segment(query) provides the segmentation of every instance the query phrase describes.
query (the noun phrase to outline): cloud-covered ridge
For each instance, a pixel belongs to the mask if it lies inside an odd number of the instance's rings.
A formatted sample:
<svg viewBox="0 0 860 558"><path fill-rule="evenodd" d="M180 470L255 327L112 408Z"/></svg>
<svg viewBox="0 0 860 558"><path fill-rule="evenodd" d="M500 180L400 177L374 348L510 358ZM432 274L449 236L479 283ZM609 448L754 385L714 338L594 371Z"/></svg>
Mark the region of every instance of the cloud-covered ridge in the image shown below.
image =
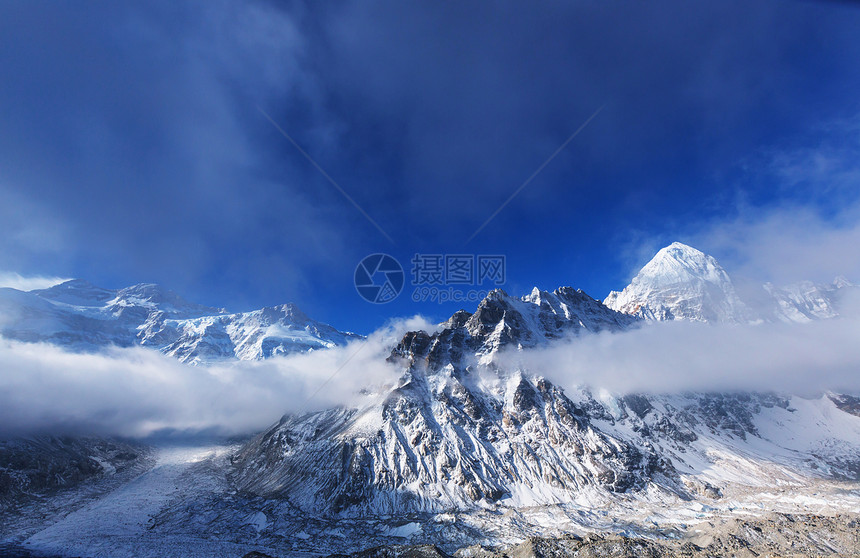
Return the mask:
<svg viewBox="0 0 860 558"><path fill-rule="evenodd" d="M98 354L73 353L53 345L0 340L0 435L42 433L107 434L140 437L167 431L243 434L258 431L277 420L282 414L357 403L360 391L396 381L399 369L385 360L388 348L407 329L430 326L419 318L394 322L369 336L366 341L357 341L343 347L252 362L232 362L207 366L191 367L150 349L140 348L114 348Z"/></svg>
<svg viewBox="0 0 860 558"><path fill-rule="evenodd" d="M857 311L859 300L846 301L843 317L806 323L710 324L676 321L649 324L635 330L616 334L604 333L569 339L544 348L502 355L500 362L505 366L518 366L545 376L564 388L582 384L618 393L644 392L655 393L674 393L686 391L770 391L812 396L825 391L860 393L860 350L856 341L860 336L860 315Z"/></svg>
<svg viewBox="0 0 860 558"><path fill-rule="evenodd" d="M4 272L0 271L0 288L11 288L23 291L29 291L39 289L45 289L69 280L68 278L41 276L23 276L18 273L12 272Z"/></svg>

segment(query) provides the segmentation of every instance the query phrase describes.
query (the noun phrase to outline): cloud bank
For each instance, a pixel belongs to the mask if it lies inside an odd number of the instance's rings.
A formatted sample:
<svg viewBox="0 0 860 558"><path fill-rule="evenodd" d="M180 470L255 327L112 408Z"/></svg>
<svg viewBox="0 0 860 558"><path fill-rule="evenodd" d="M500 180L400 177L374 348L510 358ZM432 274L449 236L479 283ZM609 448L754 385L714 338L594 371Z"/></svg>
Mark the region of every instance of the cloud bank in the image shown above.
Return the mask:
<svg viewBox="0 0 860 558"><path fill-rule="evenodd" d="M392 320L362 341L331 349L271 358L264 361L227 362L205 366L190 366L148 348L112 348L101 353L73 353L55 345L40 343L24 343L0 338L0 435L15 435L47 432L53 434L109 435L140 437L163 433L211 433L225 435L244 434L260 431L287 413L299 413L337 406L358 404L372 395L374 389L397 380L402 370L385 360L392 346L409 330L433 330L435 326L419 316Z"/></svg>
<svg viewBox="0 0 860 558"><path fill-rule="evenodd" d="M788 205L768 209L744 207L732 218L707 223L689 237L690 243L717 257L733 278L760 283L767 281L782 285L804 280L828 283L838 276L844 276L856 283L860 278L860 199L848 200L835 211L829 212L810 206Z"/></svg>
<svg viewBox="0 0 860 558"><path fill-rule="evenodd" d="M39 289L45 289L69 280L68 278L37 276L23 276L14 272L0 272L0 288L11 288L23 291L27 291Z"/></svg>
<svg viewBox="0 0 860 558"><path fill-rule="evenodd" d="M73 353L53 345L0 340L0 436L43 432L141 437L173 432L188 433L246 434L260 431L286 413L298 413L343 405L367 404L397 380L403 369L385 362L391 348L407 330L433 331L436 326L418 317L393 321L364 340L330 350L273 358L259 362L233 362L193 367L146 348L114 348L98 354ZM618 393L676 393L686 391L774 391L805 396L828 391L860 393L860 295L845 299L842 318L799 324L713 325L685 322L653 323L631 331L588 335L561 341L539 349L505 352L498 357L500 366L517 367L544 376L567 390L583 385Z"/></svg>
<svg viewBox="0 0 860 558"><path fill-rule="evenodd" d="M372 335L366 342L355 342L345 347L254 362L238 362L196 367L186 365L150 349L140 348L114 348L99 354L72 353L54 345L22 343L0 338L0 435L16 435L40 432L141 437L164 432L206 432L229 435L249 433L261 430L284 414L357 403L362 388L372 388L396 380L399 370L385 361L388 336L395 328Z"/></svg>
<svg viewBox="0 0 860 558"><path fill-rule="evenodd" d="M620 394L635 392L656 393L673 393L689 391L773 391L802 395L814 395L826 391L860 393L860 345L856 342L860 335L860 300L846 301L850 308L844 317L801 324L716 325L687 322L666 322L646 325L636 330L620 333L601 333L567 340L546 348L504 355L501 362L508 366L518 366L544 376L565 388L581 385L607 389Z"/></svg>

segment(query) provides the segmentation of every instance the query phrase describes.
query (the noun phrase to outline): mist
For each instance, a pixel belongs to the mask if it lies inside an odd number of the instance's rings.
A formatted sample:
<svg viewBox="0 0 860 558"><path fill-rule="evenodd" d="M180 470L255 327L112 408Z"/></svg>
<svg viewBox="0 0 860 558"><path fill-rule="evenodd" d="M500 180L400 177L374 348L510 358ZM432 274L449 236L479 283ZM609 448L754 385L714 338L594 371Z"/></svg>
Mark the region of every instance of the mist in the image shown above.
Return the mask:
<svg viewBox="0 0 860 558"><path fill-rule="evenodd" d="M303 412L340 405L355 405L368 396L359 393L397 380L401 370L385 361L391 346L408 329L433 329L432 325L418 317L390 322L363 341L357 341L343 347L254 361L227 362L205 366L190 366L148 348L112 348L100 353L73 353L51 344L0 340L0 435L24 435L41 433L87 435L115 435L139 438L167 433L238 435L256 432L277 421L283 414Z"/></svg>
<svg viewBox="0 0 860 558"><path fill-rule="evenodd" d="M75 353L50 344L0 340L0 435L54 434L113 435L142 438L168 433L234 435L256 433L277 421L282 415L372 402L400 377L403 367L385 361L391 349L407 331L422 330L432 332L438 327L419 316L391 321L365 339L343 347L254 361L223 362L202 366L189 366L149 348L111 348L98 353ZM618 393L676 393L686 391L775 391L805 396L828 391L860 393L860 297L853 293L842 302L842 317L802 324L768 323L741 325L670 322L647 324L631 331L585 335L569 338L536 349L505 351L498 356L498 364L508 369L519 368L545 377L567 390L583 385Z"/></svg>
<svg viewBox="0 0 860 558"><path fill-rule="evenodd" d="M711 224L692 238L692 244L712 254L719 254L718 260L727 268L733 279L746 280L760 284L767 281L780 286L804 280L826 283L833 281L839 275L854 281L860 280L860 260L857 256L860 243L860 201L843 207L836 219L827 219L818 212L808 208L790 207L760 211L747 211L734 219Z"/></svg>
<svg viewBox="0 0 860 558"><path fill-rule="evenodd" d="M803 396L814 396L826 391L860 393L860 303L857 299L845 301L843 317L806 323L710 324L678 321L651 323L634 330L620 333L589 334L564 340L544 348L504 353L499 362L504 366L515 366L546 377L565 389L583 385L606 389L614 393L678 393L686 391L772 391Z"/></svg>
<svg viewBox="0 0 860 558"><path fill-rule="evenodd" d="M29 291L37 289L46 289L69 280L69 278L37 276L24 276L18 273L0 271L0 288L12 288L23 291Z"/></svg>

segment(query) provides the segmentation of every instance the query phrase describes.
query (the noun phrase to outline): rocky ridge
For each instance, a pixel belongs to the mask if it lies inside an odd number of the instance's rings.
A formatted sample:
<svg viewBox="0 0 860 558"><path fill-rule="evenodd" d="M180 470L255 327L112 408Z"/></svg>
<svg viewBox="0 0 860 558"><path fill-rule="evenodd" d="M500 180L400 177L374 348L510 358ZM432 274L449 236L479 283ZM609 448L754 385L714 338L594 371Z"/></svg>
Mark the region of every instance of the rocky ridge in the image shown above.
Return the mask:
<svg viewBox="0 0 860 558"><path fill-rule="evenodd" d="M125 347L140 346L152 348L190 364L199 364L227 360L259 360L278 355L322 349L343 345L362 336L337 330L331 326L311 319L291 303L248 312L233 313L188 302L175 293L154 284L142 284L115 291L98 287L82 280L72 280L47 289L24 292L6 288L0 289L0 335L6 338L29 342L47 342L78 351L96 351L112 346Z"/></svg>

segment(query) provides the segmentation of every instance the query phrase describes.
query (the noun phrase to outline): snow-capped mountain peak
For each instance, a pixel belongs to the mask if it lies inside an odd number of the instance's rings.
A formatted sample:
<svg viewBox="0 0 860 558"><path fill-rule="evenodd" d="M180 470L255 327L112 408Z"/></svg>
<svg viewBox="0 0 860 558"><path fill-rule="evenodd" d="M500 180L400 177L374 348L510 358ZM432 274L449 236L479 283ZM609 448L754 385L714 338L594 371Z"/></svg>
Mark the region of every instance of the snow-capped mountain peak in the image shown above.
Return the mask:
<svg viewBox="0 0 860 558"><path fill-rule="evenodd" d="M821 319L826 319L838 317L843 295L858 288L845 278L840 276L835 279L831 284L819 284L808 281L803 281L782 287L777 287L770 283L766 283L763 287L765 291L773 300L773 308L772 312L774 320L786 322L806 322Z"/></svg>
<svg viewBox="0 0 860 558"><path fill-rule="evenodd" d="M750 321L750 311L740 299L728 274L714 258L694 248L679 242L675 242L661 250L646 264L622 292L613 291L604 302L608 307L618 311L652 320L682 319L695 321L736 323Z"/></svg>
<svg viewBox="0 0 860 558"><path fill-rule="evenodd" d="M561 287L552 292L542 291L536 287L529 294L520 298L511 296L501 289L492 290L479 304L474 314L458 313L447 323L448 327L438 334L440 338L450 335L468 345L456 347L460 353L464 350L490 356L504 346L530 347L566 335L575 335L581 332L616 331L624 329L636 323L636 319L609 309L582 291L568 287Z"/></svg>
<svg viewBox="0 0 860 558"><path fill-rule="evenodd" d="M342 345L361 336L340 331L329 325L311 319L292 303L269 307L249 312L229 313L225 310L188 302L177 294L156 284L144 283L117 290L104 289L77 278L46 289L24 292L11 289L0 289L0 335L11 339L50 342L75 350L95 350L107 346L125 346L141 345L157 349L184 362L201 363L226 359L255 360L286 353L301 352Z"/></svg>
<svg viewBox="0 0 860 558"><path fill-rule="evenodd" d="M174 476L161 476L171 467L155 467L150 486L165 486L171 495L141 522L150 533L231 533L231 540L294 550L319 539L330 548L383 537L438 542L491 536L494 541L558 530L585 532L598 528L655 533L676 537L676 525L701 526L706 519L761 510L761 501L821 506L832 494L840 509L856 509L857 496L847 496L859 473L860 423L858 397L833 393L816 399L757 393L616 394L583 386L562 389L533 370L492 357L502 347L540 347L560 337L588 331L621 331L642 321L608 308L582 291L565 286L551 292L536 288L521 299L495 289L471 312L460 310L433 332L409 331L393 351L389 362L401 366L398 381L363 391L352 406L286 416L227 456L195 466L182 476L196 487L178 491ZM139 330L143 342L188 361L221 349L240 358L263 358L294 347L313 348L347 335L312 320L291 303L239 314L214 314L188 319L169 318L148 285L124 293L109 292L104 309L126 300L132 309L156 304ZM692 293L727 278L715 260L682 245L666 251L637 286L676 274L675 280L651 283L659 295L680 285ZM0 288L0 315L5 300L37 299L40 312L57 306L48 298ZM120 453L115 451L92 462L92 469ZM173 334L178 343L163 348Z"/></svg>
<svg viewBox="0 0 860 558"><path fill-rule="evenodd" d="M714 258L690 246L678 242L675 242L659 251L634 279L634 283L667 286L699 280L717 284L730 284L731 280L726 272Z"/></svg>
<svg viewBox="0 0 860 558"><path fill-rule="evenodd" d="M569 287L561 287L552 292L536 289L521 298L511 296L501 289L492 290L479 304L474 314L460 309L432 335L424 331L408 332L393 350L390 361L402 358L419 363L430 369L438 369L447 365L464 366L464 357L475 356L481 364L490 364L499 351L506 348L530 348L545 344L551 340L586 332L621 331L639 324L639 319L610 309L580 290Z"/></svg>
<svg viewBox="0 0 860 558"><path fill-rule="evenodd" d="M804 281L781 287L766 282L760 295L753 295L745 301L739 296L729 275L713 257L680 242L674 242L659 251L639 272L622 292L612 291L606 298L603 304L614 310L639 317L649 321L684 320L714 323L799 322L838 317L844 294L859 288L844 277L838 277L830 284L820 284Z"/></svg>
<svg viewBox="0 0 860 558"><path fill-rule="evenodd" d="M45 289L34 290L29 292L42 298L48 299L56 302L78 306L102 306L116 296L116 292L96 286L85 280L81 279L72 279Z"/></svg>
<svg viewBox="0 0 860 558"><path fill-rule="evenodd" d="M838 288L853 287L858 286L854 284L845 277L841 275L835 278L833 282L833 286L838 289Z"/></svg>
<svg viewBox="0 0 860 558"><path fill-rule="evenodd" d="M577 510L592 498L614 498L615 493L640 502L721 498L728 479L738 478L735 455L744 455L743 479L763 485L774 475L773 456L791 452L780 445L784 431L772 428L805 412L816 413L803 402L770 394L614 395L602 390L595 394L585 386L565 391L534 372L491 358L502 347L539 347L561 336L586 331L619 331L639 323L639 319L610 310L581 291L566 287L551 292L535 289L521 299L495 289L472 312L458 311L434 333L408 332L388 360L403 367L398 382L366 396L352 409L340 408L298 416L287 416L244 446L234 459L236 488L255 497L286 500L297 513L341 520L360 517L431 517L441 513L475 513L482 509L507 518L506 510L575 503ZM797 450L804 474L852 475L858 464L841 449L804 461L806 448ZM695 254L712 278L723 278L716 263ZM826 413L835 413L836 400L820 402ZM851 449L860 437L852 432L843 446ZM855 418L840 415L837 420L850 421L858 434L860 427ZM854 399L837 399L844 408L855 408ZM721 468L728 463L735 477L724 475Z"/></svg>

